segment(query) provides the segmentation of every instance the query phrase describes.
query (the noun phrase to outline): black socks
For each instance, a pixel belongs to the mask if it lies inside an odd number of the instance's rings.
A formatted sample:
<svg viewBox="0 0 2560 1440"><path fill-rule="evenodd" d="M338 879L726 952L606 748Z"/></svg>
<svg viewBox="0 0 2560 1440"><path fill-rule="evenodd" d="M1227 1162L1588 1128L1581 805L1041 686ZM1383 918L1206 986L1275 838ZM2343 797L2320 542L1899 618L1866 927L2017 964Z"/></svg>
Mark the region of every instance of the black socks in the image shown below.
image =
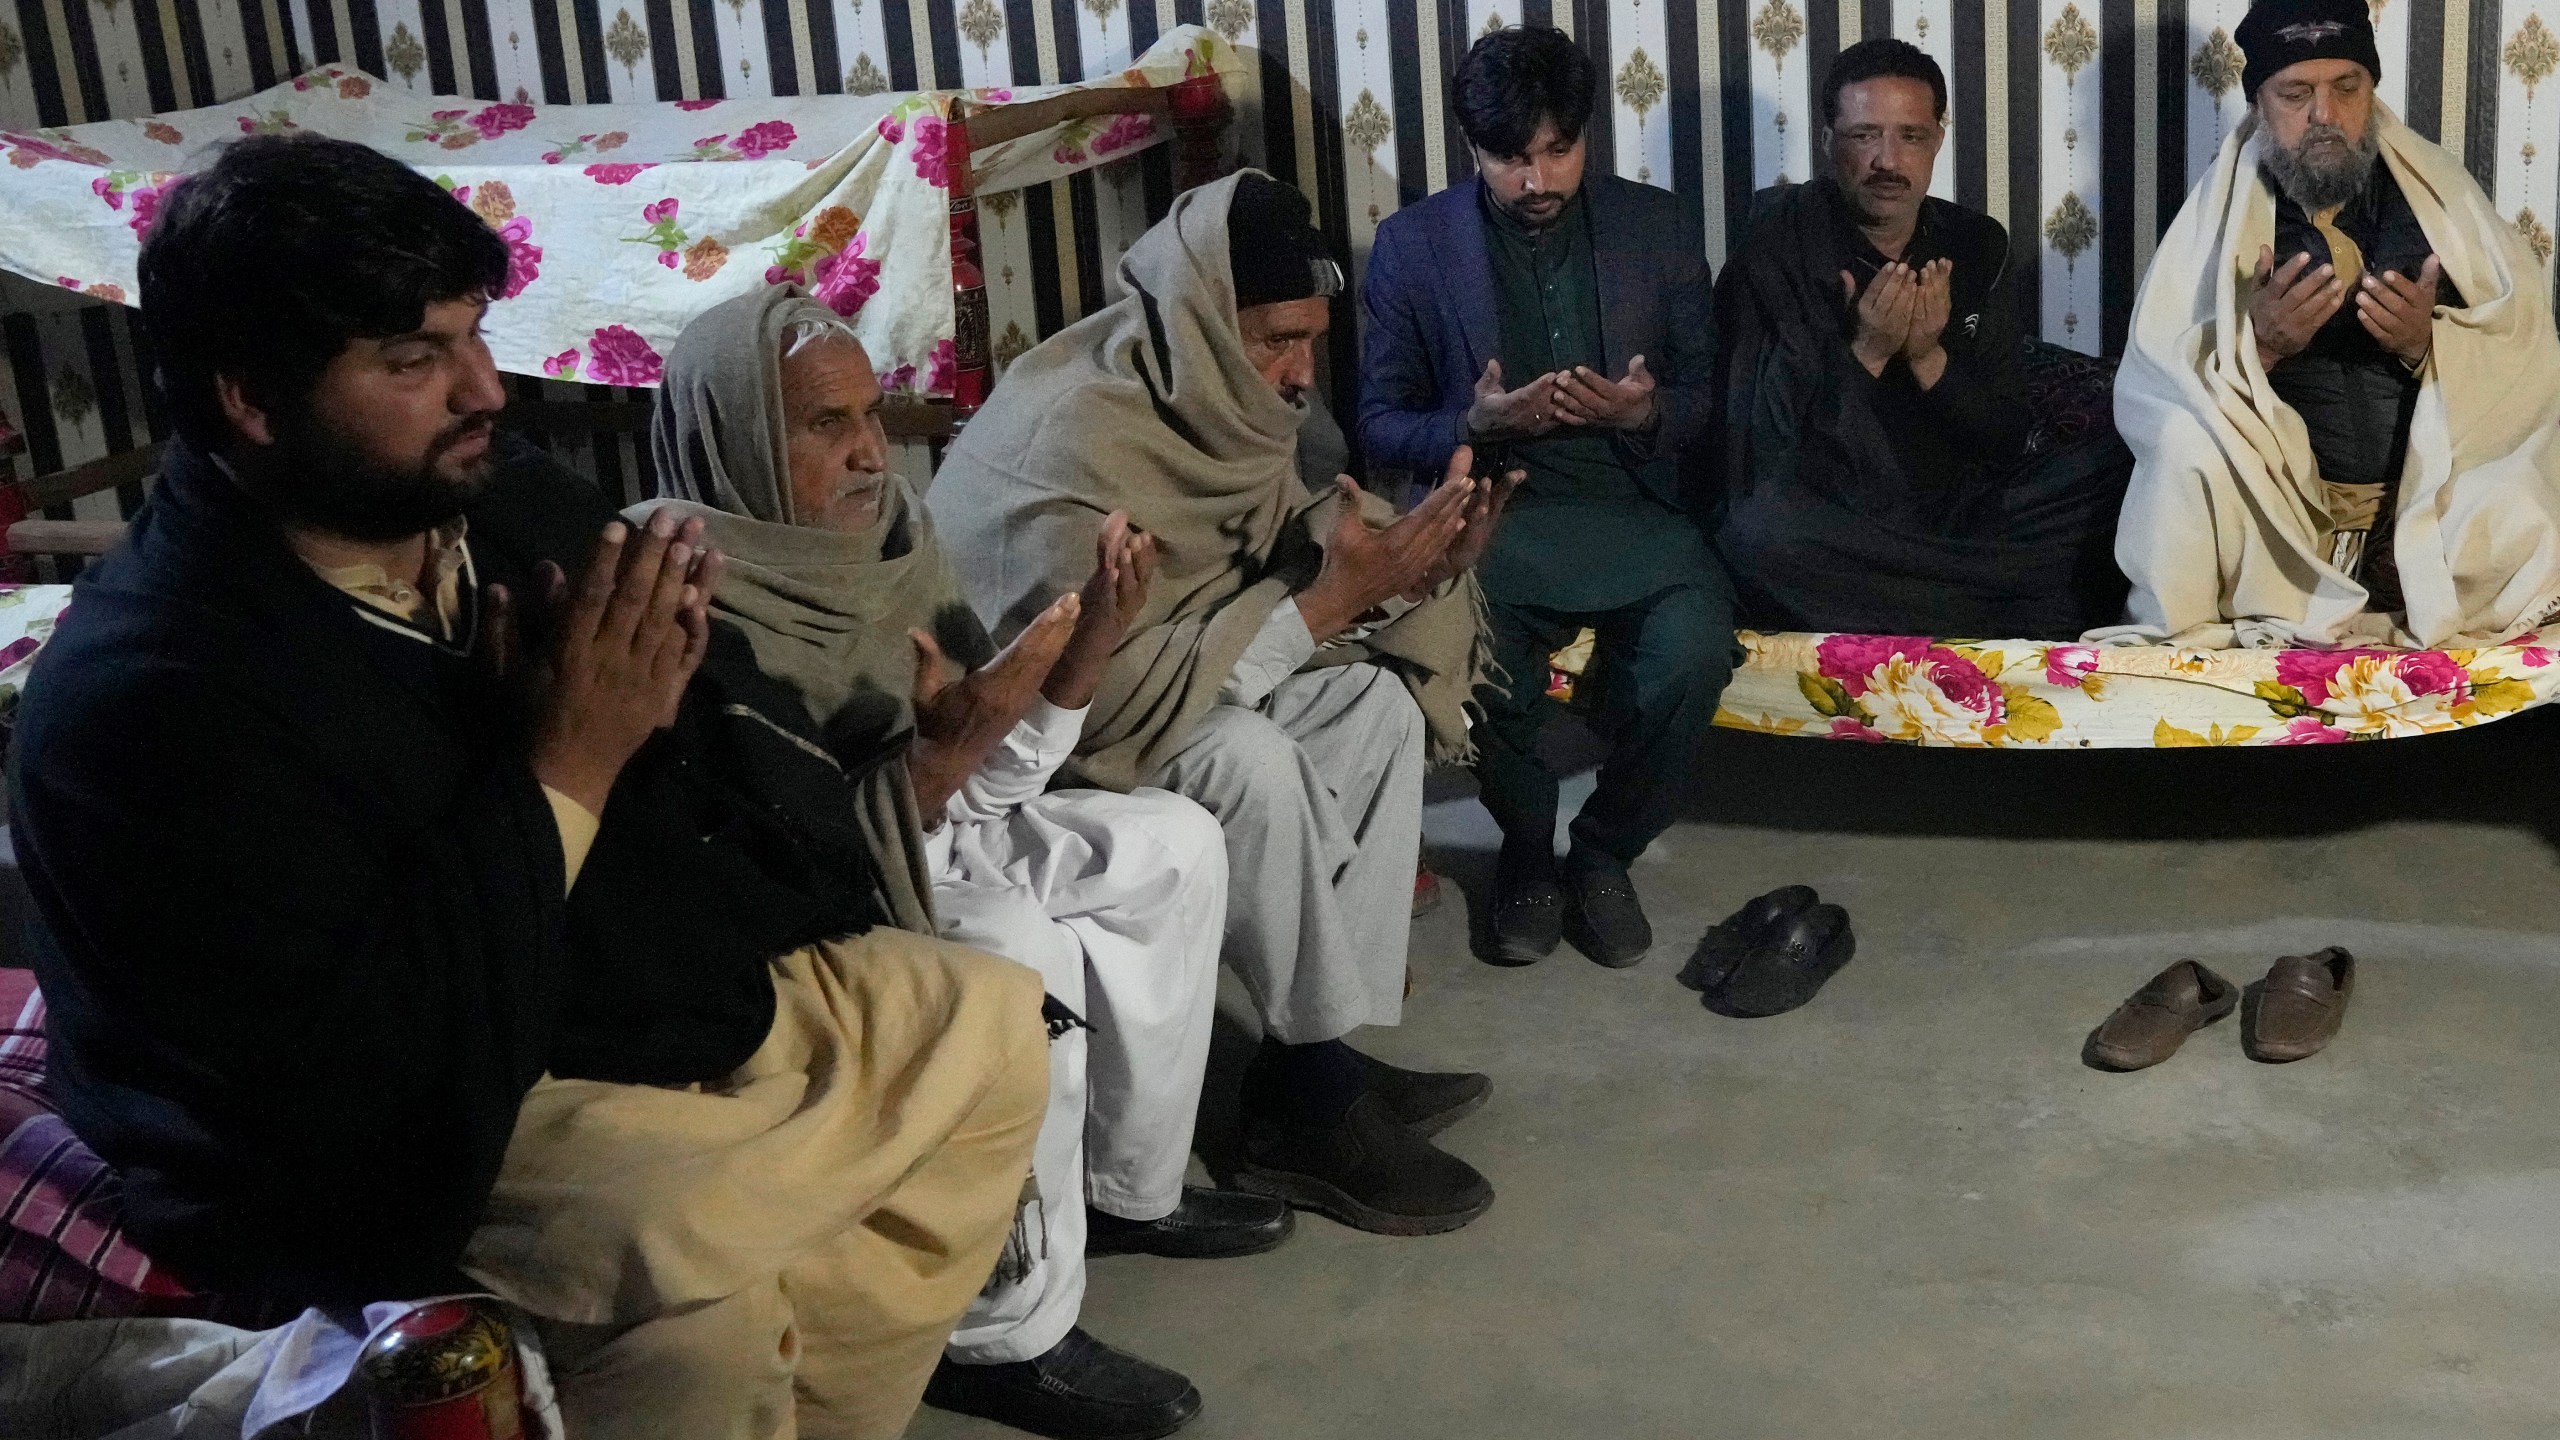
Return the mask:
<svg viewBox="0 0 2560 1440"><path fill-rule="evenodd" d="M1551 830L1535 837L1516 841L1506 836L1497 860L1497 877L1500 888L1507 893L1536 882L1555 882L1558 873Z"/></svg>

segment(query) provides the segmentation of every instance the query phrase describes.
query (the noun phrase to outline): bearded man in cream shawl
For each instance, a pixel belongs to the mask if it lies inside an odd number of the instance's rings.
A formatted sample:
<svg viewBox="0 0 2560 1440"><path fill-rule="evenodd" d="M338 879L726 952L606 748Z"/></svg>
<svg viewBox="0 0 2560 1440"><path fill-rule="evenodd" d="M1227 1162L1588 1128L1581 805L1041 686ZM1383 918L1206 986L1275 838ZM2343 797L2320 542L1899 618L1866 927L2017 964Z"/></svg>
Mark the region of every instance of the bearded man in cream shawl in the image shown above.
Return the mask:
<svg viewBox="0 0 2560 1440"><path fill-rule="evenodd" d="M2560 609L2560 358L2543 264L2455 158L2412 131L2373 96L2380 65L2364 0L2261 0L2238 27L2252 107L2162 240L2139 298L2116 394L2117 425L2138 459L2121 523L2116 556L2133 583L2127 626L2097 636L2223 646L2484 643L2538 627Z"/></svg>
<svg viewBox="0 0 2560 1440"><path fill-rule="evenodd" d="M1468 758L1464 707L1490 650L1471 567L1495 518L1494 491L1470 481L1464 447L1435 493L1401 521L1345 478L1314 495L1295 470L1301 406L1343 273L1297 191L1252 171L1186 193L1127 252L1119 272L1127 295L1018 358L953 446L927 498L980 618L1001 638L1023 628L1085 567L1110 514L1123 512L1158 545L1163 572L1106 671L1066 775L1107 788L1158 785L1204 804L1223 826L1232 876L1223 956L1255 1000L1266 1042L1245 1076L1245 1154L1235 1182L1374 1233L1428 1234L1464 1226L1491 1205L1491 1186L1426 1137L1481 1104L1491 1084L1483 1075L1405 1072L1348 1047L1350 1030L1399 1019L1426 758Z"/></svg>

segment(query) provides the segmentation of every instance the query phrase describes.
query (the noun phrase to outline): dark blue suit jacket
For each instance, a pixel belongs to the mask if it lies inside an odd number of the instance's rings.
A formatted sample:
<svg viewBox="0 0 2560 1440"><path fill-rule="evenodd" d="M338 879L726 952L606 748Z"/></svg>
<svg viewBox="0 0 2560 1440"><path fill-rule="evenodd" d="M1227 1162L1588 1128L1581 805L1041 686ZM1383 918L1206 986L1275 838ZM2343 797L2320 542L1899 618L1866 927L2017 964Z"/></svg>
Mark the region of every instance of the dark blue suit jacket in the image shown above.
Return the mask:
<svg viewBox="0 0 2560 1440"><path fill-rule="evenodd" d="M1471 178L1399 211L1380 224L1361 296L1367 321L1357 419L1360 438L1371 464L1411 469L1427 483L1435 480L1464 436L1464 418L1487 360L1499 358L1500 331L1479 195L1481 180ZM1701 221L1690 203L1662 189L1596 173L1586 178L1584 200L1590 206L1605 358L1611 377L1622 376L1631 356L1642 355L1657 382L1658 425L1648 434L1621 434L1634 459L1666 450L1686 460L1708 458L1715 345L1710 279ZM1533 378L1505 374L1506 387Z"/></svg>

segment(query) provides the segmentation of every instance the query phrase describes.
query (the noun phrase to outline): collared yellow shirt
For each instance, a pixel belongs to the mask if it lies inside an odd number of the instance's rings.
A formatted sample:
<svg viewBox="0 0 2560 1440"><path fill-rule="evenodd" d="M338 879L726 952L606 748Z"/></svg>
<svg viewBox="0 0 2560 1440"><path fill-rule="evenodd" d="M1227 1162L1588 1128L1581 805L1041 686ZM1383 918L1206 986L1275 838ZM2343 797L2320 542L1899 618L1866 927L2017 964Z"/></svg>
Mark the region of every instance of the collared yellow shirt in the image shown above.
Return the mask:
<svg viewBox="0 0 2560 1440"><path fill-rule="evenodd" d="M468 568L467 517L458 517L428 533L426 559L417 584L395 577L373 562L333 567L311 564L318 577L362 604L422 630L431 629L449 645L457 642L463 603L462 578ZM572 888L600 828L600 820L577 801L545 784L542 789L552 812L562 849L566 885Z"/></svg>

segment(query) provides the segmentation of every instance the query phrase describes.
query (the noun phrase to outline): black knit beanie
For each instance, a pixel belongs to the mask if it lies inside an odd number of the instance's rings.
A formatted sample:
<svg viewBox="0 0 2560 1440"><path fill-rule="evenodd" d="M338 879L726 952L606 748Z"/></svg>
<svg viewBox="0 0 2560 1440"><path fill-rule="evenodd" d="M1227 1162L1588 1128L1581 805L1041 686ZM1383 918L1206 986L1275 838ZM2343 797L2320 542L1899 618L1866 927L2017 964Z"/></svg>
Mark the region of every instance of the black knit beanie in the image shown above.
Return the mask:
<svg viewBox="0 0 2560 1440"><path fill-rule="evenodd" d="M2382 73L2374 32L2366 0L2258 0L2237 27L2235 37L2246 58L2242 79L2244 95L2253 100L2261 83L2294 64L2313 59L2342 59L2360 63L2377 82Z"/></svg>
<svg viewBox="0 0 2560 1440"><path fill-rule="evenodd" d="M1238 309L1338 294L1345 288L1343 273L1324 237L1311 223L1311 205L1297 189L1255 172L1245 172L1234 190L1227 219L1231 271Z"/></svg>

